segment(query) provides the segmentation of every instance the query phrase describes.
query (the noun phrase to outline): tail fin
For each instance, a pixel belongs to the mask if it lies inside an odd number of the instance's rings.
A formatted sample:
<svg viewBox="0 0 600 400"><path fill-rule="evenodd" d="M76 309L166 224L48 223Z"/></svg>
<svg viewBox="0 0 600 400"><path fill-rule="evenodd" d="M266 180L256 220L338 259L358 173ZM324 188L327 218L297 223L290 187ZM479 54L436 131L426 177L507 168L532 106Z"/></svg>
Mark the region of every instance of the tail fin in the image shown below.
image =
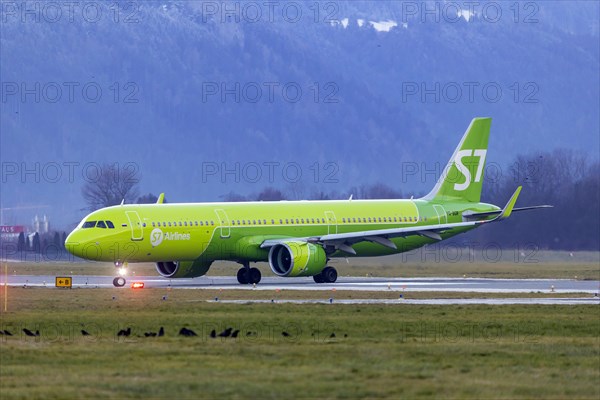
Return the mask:
<svg viewBox="0 0 600 400"><path fill-rule="evenodd" d="M423 199L432 201L455 200L462 200L470 202L479 202L480 200L491 122L491 118L474 118L466 131L452 156L433 189Z"/></svg>

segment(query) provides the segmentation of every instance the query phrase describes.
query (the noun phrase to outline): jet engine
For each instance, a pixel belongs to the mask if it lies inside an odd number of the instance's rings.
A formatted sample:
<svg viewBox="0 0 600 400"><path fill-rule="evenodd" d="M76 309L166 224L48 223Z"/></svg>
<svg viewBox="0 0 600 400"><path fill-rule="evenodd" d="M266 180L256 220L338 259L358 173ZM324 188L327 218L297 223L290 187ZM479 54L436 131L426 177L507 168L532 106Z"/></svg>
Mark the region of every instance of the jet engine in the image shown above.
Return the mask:
<svg viewBox="0 0 600 400"><path fill-rule="evenodd" d="M161 276L168 278L192 278L205 275L208 271L211 265L211 261L207 262L205 261L197 260L195 261L165 261L156 263L156 269Z"/></svg>
<svg viewBox="0 0 600 400"><path fill-rule="evenodd" d="M284 277L312 276L320 274L326 266L327 258L324 250L321 246L310 243L297 241L288 241L271 247L268 258L271 269L276 275Z"/></svg>

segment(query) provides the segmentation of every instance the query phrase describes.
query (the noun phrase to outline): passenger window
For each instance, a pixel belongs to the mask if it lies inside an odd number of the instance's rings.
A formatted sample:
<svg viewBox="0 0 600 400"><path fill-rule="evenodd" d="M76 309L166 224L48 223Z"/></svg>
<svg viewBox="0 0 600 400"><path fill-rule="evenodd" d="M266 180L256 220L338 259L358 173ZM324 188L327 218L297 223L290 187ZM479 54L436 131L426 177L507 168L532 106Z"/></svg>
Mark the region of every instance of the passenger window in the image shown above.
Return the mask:
<svg viewBox="0 0 600 400"><path fill-rule="evenodd" d="M92 228L96 226L96 222L98 221L87 221L83 224L82 228L84 229L88 228Z"/></svg>
<svg viewBox="0 0 600 400"><path fill-rule="evenodd" d="M115 226L114 225L112 222L113 221L106 221L106 223L108 227L108 228L113 229L114 229Z"/></svg>
<svg viewBox="0 0 600 400"><path fill-rule="evenodd" d="M98 221L97 225L96 226L96 227L106 229L106 225L104 221Z"/></svg>

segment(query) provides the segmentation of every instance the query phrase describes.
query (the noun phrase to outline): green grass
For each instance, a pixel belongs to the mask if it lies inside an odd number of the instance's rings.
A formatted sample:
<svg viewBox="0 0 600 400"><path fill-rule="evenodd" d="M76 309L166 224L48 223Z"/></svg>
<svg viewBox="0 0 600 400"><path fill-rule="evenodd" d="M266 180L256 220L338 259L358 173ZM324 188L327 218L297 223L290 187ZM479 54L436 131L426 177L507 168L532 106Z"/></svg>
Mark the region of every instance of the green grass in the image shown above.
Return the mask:
<svg viewBox="0 0 600 400"><path fill-rule="evenodd" d="M40 338L0 336L0 398L230 398L371 398L376 397L389 398L598 398L600 394L600 320L597 306L503 306L319 305L267 304L237 305L198 301L213 296L215 292L196 290L158 290L92 289L68 290L11 288L9 312L2 314L2 328L17 332L23 327L41 330ZM209 339L208 332L212 329L220 330L229 326L242 330L242 336L237 339ZM166 336L162 338L136 337L161 326L165 326ZM194 339L175 335L183 325L193 329L200 335ZM133 327L133 338L117 338L116 331L127 326ZM244 292L254 295L257 291L224 292L223 296L233 297ZM83 338L79 332L83 327L93 334ZM247 331L257 332L257 336L245 337ZM291 337L280 336L284 329Z"/></svg>

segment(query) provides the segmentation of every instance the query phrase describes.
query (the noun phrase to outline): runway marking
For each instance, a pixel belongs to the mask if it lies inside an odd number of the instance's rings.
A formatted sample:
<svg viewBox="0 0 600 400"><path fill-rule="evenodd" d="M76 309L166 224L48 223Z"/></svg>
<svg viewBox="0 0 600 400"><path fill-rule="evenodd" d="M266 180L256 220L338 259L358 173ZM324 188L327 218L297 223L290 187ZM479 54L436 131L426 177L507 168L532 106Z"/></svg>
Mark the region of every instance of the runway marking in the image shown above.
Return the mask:
<svg viewBox="0 0 600 400"><path fill-rule="evenodd" d="M473 305L477 304L494 305L576 305L587 304L600 305L600 298L509 298L505 299L345 299L337 300L333 299L329 300L220 300L216 301L212 300L206 302L233 304L265 304L269 303L280 304L341 304L345 305L360 304L419 305Z"/></svg>

